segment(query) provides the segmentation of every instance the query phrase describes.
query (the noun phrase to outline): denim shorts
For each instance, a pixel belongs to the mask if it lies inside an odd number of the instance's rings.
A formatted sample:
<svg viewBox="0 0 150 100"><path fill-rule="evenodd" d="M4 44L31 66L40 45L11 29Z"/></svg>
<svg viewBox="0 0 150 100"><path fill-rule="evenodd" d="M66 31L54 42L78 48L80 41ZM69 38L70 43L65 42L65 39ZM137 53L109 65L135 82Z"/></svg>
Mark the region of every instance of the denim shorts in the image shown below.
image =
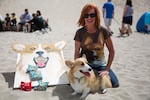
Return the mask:
<svg viewBox="0 0 150 100"><path fill-rule="evenodd" d="M111 78L112 87L118 87L119 85L119 81L117 77L113 71L112 70L111 68L109 71L110 80ZM90 65L96 74L98 74L98 70L99 71L105 70L106 68L106 66L102 66L98 64L89 63L89 67ZM96 73L96 72L97 72L97 73Z"/></svg>

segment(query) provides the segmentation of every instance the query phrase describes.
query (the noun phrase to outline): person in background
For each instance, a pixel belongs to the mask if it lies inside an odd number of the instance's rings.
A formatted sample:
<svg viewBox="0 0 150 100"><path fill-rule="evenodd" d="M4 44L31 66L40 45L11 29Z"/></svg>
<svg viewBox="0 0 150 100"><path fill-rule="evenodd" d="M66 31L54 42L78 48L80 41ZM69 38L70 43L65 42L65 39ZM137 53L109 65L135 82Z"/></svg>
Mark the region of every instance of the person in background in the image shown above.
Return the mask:
<svg viewBox="0 0 150 100"><path fill-rule="evenodd" d="M0 15L0 31L5 31L5 27L6 27L4 18Z"/></svg>
<svg viewBox="0 0 150 100"><path fill-rule="evenodd" d="M39 25L38 20L38 19L35 13L32 13L32 18L28 23L30 24L31 28L31 32L33 32L39 29L38 28L37 26Z"/></svg>
<svg viewBox="0 0 150 100"><path fill-rule="evenodd" d="M39 29L40 30L44 29L44 18L43 18L40 10L37 10L36 13L36 15L38 19L38 22L41 24L38 25Z"/></svg>
<svg viewBox="0 0 150 100"><path fill-rule="evenodd" d="M14 31L16 30L17 20L16 14L15 13L11 13L11 18L10 16L11 20L11 30Z"/></svg>
<svg viewBox="0 0 150 100"><path fill-rule="evenodd" d="M31 26L31 31L33 32L39 30L40 30L44 27L42 27L43 25L43 21L40 20L42 19L38 17L36 13L33 13L32 16L32 18L29 22Z"/></svg>
<svg viewBox="0 0 150 100"><path fill-rule="evenodd" d="M109 75L111 79L112 85L114 87L119 87L119 83L118 79L113 71L112 72L111 65L112 63L114 58L115 52L113 45L113 43L111 39L111 35L110 35L108 30L102 26L101 27L100 20L100 14L97 6L93 4L89 3L91 4L86 4L83 8L81 12L80 19L79 17L78 24L80 28L76 31L75 37L74 35L75 44L74 59L81 57L84 53L86 56L89 64L93 69L97 70L100 76ZM109 53L107 62L106 63L104 51L104 45L107 48Z"/></svg>
<svg viewBox="0 0 150 100"><path fill-rule="evenodd" d="M17 26L17 31L20 31L23 27L26 28L26 32L30 32L31 29L29 28L31 27L29 23L27 22L30 21L32 19L32 15L30 14L29 13L28 9L23 10L25 11L20 17L20 21Z"/></svg>
<svg viewBox="0 0 150 100"><path fill-rule="evenodd" d="M43 18L40 10L37 10L36 13L37 17L42 19L43 21Z"/></svg>
<svg viewBox="0 0 150 100"><path fill-rule="evenodd" d="M107 29L112 36L113 33L110 27L112 22L112 20L114 16L114 3L113 5L112 0L106 0L108 1L103 4L103 8L102 13L103 11L103 16L105 25L107 28Z"/></svg>
<svg viewBox="0 0 150 100"><path fill-rule="evenodd" d="M10 31L11 20L9 14L10 13L6 13L5 22L5 31Z"/></svg>
<svg viewBox="0 0 150 100"><path fill-rule="evenodd" d="M11 16L11 26L16 26L17 24L17 18L15 13L12 13Z"/></svg>
<svg viewBox="0 0 150 100"><path fill-rule="evenodd" d="M36 13L39 20L40 23L41 21L41 27L40 25L41 29L49 28L48 27L48 19L46 20L43 18L40 10L37 10Z"/></svg>
<svg viewBox="0 0 150 100"><path fill-rule="evenodd" d="M126 24L128 28L128 32L131 33L132 33L131 24L132 26L133 18L133 9L132 0L126 0L126 4L123 11L122 22L122 29L126 28L125 27Z"/></svg>

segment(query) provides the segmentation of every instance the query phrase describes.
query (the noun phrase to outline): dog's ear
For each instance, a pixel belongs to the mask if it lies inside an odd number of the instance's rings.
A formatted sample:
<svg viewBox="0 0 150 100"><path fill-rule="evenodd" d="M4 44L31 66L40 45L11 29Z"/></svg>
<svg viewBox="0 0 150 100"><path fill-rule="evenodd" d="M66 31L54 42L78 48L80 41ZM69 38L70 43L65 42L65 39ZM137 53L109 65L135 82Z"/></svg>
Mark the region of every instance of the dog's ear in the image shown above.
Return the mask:
<svg viewBox="0 0 150 100"><path fill-rule="evenodd" d="M66 43L65 41L62 41L58 42L54 44L57 49L61 50L65 47Z"/></svg>
<svg viewBox="0 0 150 100"><path fill-rule="evenodd" d="M69 68L73 67L73 63L74 65L73 61L67 60L66 59L65 63Z"/></svg>
<svg viewBox="0 0 150 100"><path fill-rule="evenodd" d="M119 32L121 30L120 26L119 28Z"/></svg>
<svg viewBox="0 0 150 100"><path fill-rule="evenodd" d="M20 52L24 50L25 49L25 45L23 44L13 44L12 47L13 50L17 52Z"/></svg>
<svg viewBox="0 0 150 100"><path fill-rule="evenodd" d="M122 31L120 27L119 26L119 31L121 34L121 30Z"/></svg>
<svg viewBox="0 0 150 100"><path fill-rule="evenodd" d="M83 53L82 58L88 59L87 58L85 54L84 55Z"/></svg>

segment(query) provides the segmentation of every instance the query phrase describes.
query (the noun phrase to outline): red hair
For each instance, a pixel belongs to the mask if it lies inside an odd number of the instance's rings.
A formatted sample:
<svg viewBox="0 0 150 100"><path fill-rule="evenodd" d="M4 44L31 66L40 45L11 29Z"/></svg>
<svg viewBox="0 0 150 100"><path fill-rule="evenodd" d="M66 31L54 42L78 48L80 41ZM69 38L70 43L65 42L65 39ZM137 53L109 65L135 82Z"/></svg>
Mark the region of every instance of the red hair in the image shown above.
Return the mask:
<svg viewBox="0 0 150 100"><path fill-rule="evenodd" d="M84 15L88 13L89 10L94 9L95 11L96 16L95 25L97 28L100 27L100 13L97 6L93 4L89 3L90 4L86 4L83 8L81 12L80 19L79 17L78 24L80 26L85 26Z"/></svg>

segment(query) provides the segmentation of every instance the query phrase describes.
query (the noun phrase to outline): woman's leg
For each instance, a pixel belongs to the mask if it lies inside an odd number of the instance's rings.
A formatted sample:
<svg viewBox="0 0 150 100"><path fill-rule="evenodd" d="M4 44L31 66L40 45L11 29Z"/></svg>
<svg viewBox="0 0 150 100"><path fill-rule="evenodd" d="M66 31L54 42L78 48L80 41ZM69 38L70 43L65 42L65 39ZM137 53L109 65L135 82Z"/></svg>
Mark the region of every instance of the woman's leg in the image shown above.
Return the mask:
<svg viewBox="0 0 150 100"><path fill-rule="evenodd" d="M132 33L131 25L128 24L128 29L129 33Z"/></svg>
<svg viewBox="0 0 150 100"><path fill-rule="evenodd" d="M122 28L120 29L124 29L125 25L126 24L122 23Z"/></svg>
<svg viewBox="0 0 150 100"><path fill-rule="evenodd" d="M124 16L122 20L122 25L121 29L124 29L125 27L126 18Z"/></svg>
<svg viewBox="0 0 150 100"><path fill-rule="evenodd" d="M31 32L31 24L27 22L26 22L24 26L25 30L23 31L27 32Z"/></svg>
<svg viewBox="0 0 150 100"><path fill-rule="evenodd" d="M127 21L128 31L130 33L132 33L131 24L132 26L133 17L131 16L129 16Z"/></svg>
<svg viewBox="0 0 150 100"><path fill-rule="evenodd" d="M117 77L113 71L112 72L112 68L111 70L110 68L109 75L111 79L112 87L115 87L113 88L118 87L119 87L119 81Z"/></svg>

